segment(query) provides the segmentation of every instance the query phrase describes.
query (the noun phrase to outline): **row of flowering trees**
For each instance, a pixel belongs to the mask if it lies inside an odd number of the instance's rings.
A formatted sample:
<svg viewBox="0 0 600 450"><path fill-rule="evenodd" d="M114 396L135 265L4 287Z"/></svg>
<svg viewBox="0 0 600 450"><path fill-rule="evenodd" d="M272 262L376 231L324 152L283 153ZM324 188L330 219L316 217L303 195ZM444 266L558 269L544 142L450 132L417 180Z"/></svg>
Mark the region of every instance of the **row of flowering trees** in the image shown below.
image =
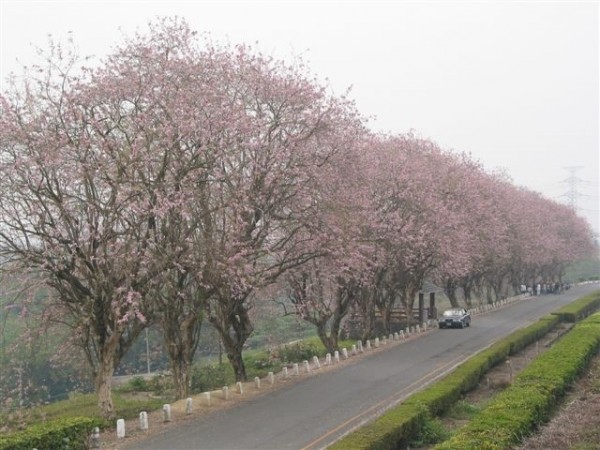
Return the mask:
<svg viewBox="0 0 600 450"><path fill-rule="evenodd" d="M444 152L431 141L410 135L382 136L371 133L351 101L331 95L299 65L291 67L243 47L220 47L199 39L183 20L165 18L150 25L149 32L129 38L97 67L84 66L62 46L52 46L47 63L30 71L26 78L0 97L0 256L5 273L26 273L49 288L45 317L58 319L70 327L72 339L82 348L93 372L101 410L106 417L112 416L111 378L115 368L143 329L153 323L161 324L179 397L187 395L190 371L202 324L209 322L218 332L238 381L247 378L241 352L253 329L251 310L257 291L276 284L293 305L296 315L314 324L327 349L335 349L343 321L350 310L363 312L365 336L369 335L374 308L386 313L397 301L410 308L425 278L435 279L456 303L458 287L470 303L472 288L486 285L499 295L506 284L518 285L545 277L560 277L564 266L592 249L590 227L570 209L487 173L467 156Z"/></svg>

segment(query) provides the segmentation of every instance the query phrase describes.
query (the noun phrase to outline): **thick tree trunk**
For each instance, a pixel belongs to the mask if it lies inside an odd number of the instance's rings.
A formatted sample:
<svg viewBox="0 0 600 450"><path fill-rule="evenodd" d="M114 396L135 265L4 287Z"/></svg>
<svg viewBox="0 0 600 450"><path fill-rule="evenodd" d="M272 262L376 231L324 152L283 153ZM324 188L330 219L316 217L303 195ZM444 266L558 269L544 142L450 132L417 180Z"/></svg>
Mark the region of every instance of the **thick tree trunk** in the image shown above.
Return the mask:
<svg viewBox="0 0 600 450"><path fill-rule="evenodd" d="M473 281L469 280L470 279L466 279L462 281L461 287L463 291L464 302L467 309L471 309L472 307L472 297Z"/></svg>
<svg viewBox="0 0 600 450"><path fill-rule="evenodd" d="M325 347L329 353L333 354L338 348L338 343L337 334L331 331L329 335L327 333L326 326L326 322L316 324L317 328L317 334Z"/></svg>
<svg viewBox="0 0 600 450"><path fill-rule="evenodd" d="M170 361L172 371L176 397L178 400L189 397L191 382L191 371L200 333L201 321L199 315L191 315L179 324L175 323L167 324L163 324L163 333Z"/></svg>
<svg viewBox="0 0 600 450"><path fill-rule="evenodd" d="M111 336L109 341L104 348L100 358L95 380L98 399L98 405L100 409L101 415L104 419L110 420L115 418L114 406L112 396L112 379L115 367L115 355L114 348L118 340L115 336Z"/></svg>
<svg viewBox="0 0 600 450"><path fill-rule="evenodd" d="M492 286L488 284L486 287L486 299L488 304L492 304L493 303L493 299L492 294L493 290Z"/></svg>
<svg viewBox="0 0 600 450"><path fill-rule="evenodd" d="M459 304L456 293L457 285L456 281L452 279L447 279L444 288L444 292L448 298L452 307L456 309L459 305Z"/></svg>
<svg viewBox="0 0 600 450"><path fill-rule="evenodd" d="M386 305L382 312L382 325L385 336L386 334L387 336L390 332L391 314L392 314L393 305L387 304Z"/></svg>
<svg viewBox="0 0 600 450"><path fill-rule="evenodd" d="M224 342L227 357L229 361L233 368L236 381L247 381L247 375L242 355L242 345L231 345L231 346ZM232 341L229 343L232 344Z"/></svg>
<svg viewBox="0 0 600 450"><path fill-rule="evenodd" d="M247 381L247 376L242 354L243 347L246 341L250 336L254 329L247 310L241 302L232 301L233 305L232 312L228 314L222 312L227 305L216 305L220 309L216 316L210 316L210 320L218 331L221 337L221 341L224 347L227 357L231 364L237 381Z"/></svg>
<svg viewBox="0 0 600 450"><path fill-rule="evenodd" d="M361 340L365 341L373 337L374 322L375 302L375 298L373 294L362 296L361 301L359 308L362 320Z"/></svg>
<svg viewBox="0 0 600 450"><path fill-rule="evenodd" d="M193 358L183 354L179 359L174 358L170 351L171 366L175 391L176 399L180 399L187 398L189 395L191 383L191 371L193 364Z"/></svg>

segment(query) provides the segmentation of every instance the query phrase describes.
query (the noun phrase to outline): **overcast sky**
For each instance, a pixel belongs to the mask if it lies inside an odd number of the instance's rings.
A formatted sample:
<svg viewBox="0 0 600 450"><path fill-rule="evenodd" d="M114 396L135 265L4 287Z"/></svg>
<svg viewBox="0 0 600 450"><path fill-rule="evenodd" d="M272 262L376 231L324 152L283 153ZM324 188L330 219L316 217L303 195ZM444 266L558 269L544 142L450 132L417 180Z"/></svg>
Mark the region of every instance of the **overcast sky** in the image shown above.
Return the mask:
<svg viewBox="0 0 600 450"><path fill-rule="evenodd" d="M210 33L215 41L256 44L262 52L290 61L300 54L320 80L327 79L334 93L341 94L352 85L351 95L363 115L374 116L371 129L399 134L411 130L438 143L444 149L468 152L489 171L503 169L514 181L557 201L568 202L567 193L574 187L579 211L598 231L599 203L599 9L597 1L424 2L384 1L296 1L134 1L54 1L0 0L1 53L0 57L2 82L10 72L19 72L17 59L26 64L35 61L35 47L47 48L47 34L64 41L70 31L82 54L103 57L118 43L157 16L182 16L195 30ZM575 177L574 185L566 180Z"/></svg>

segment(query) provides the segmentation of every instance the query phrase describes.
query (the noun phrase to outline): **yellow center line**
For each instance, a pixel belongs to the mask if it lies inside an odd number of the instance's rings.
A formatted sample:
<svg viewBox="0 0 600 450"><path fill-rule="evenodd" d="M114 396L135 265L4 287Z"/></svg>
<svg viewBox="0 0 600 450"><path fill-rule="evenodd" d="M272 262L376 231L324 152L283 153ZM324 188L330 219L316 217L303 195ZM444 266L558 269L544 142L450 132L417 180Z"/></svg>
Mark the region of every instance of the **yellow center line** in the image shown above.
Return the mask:
<svg viewBox="0 0 600 450"><path fill-rule="evenodd" d="M412 389L416 385L425 383L427 384L446 373L445 369L463 359L469 353L462 353L459 356L448 362L436 367L431 373L389 396L397 399L392 403L392 407L401 400L401 396L407 391ZM335 428L324 434L301 449L302 450L309 450L328 437L368 414L382 406L390 403L390 398L383 400L364 411L347 420Z"/></svg>

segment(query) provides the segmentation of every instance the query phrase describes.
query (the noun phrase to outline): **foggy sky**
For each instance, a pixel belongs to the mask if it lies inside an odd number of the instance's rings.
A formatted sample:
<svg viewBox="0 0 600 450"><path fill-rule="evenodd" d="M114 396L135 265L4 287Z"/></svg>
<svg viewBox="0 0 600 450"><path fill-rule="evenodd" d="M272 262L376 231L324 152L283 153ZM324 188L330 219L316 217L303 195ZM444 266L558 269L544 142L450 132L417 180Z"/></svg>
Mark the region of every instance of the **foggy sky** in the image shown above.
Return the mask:
<svg viewBox="0 0 600 450"><path fill-rule="evenodd" d="M254 44L263 52L290 62L300 55L317 77L328 82L335 94L343 94L349 86L360 112L371 117L371 129L398 134L412 130L418 135L431 138L443 148L470 153L474 159L480 160L488 171L504 170L515 183L540 192L547 197L566 203L570 185L566 180L574 173L578 210L598 231L599 125L599 2L533 2L435 2L367 1L361 2L207 1L56 1L0 0L0 72L2 83L10 72L20 72L16 59L26 64L36 61L34 47L47 48L47 34L64 41L70 31L82 55L105 56L111 48L158 16L182 16L196 31L209 32L215 41ZM568 167L580 168L569 173Z"/></svg>

